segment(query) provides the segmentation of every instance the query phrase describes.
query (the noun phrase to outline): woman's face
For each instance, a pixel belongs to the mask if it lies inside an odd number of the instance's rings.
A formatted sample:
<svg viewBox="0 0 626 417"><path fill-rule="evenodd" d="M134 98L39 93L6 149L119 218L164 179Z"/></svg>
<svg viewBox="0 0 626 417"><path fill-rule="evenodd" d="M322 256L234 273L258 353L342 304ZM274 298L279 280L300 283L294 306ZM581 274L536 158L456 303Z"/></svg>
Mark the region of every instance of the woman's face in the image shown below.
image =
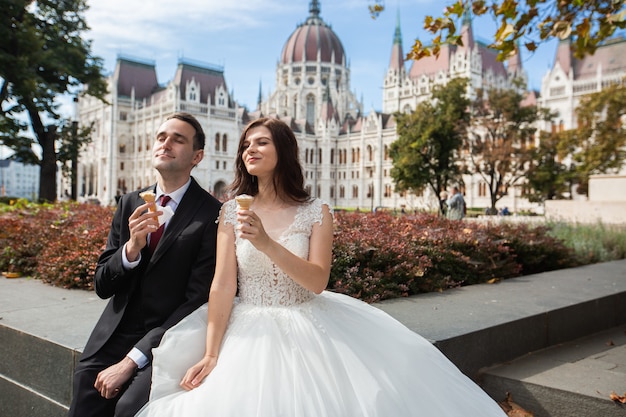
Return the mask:
<svg viewBox="0 0 626 417"><path fill-rule="evenodd" d="M259 177L272 176L278 161L277 153L274 141L270 130L264 126L257 126L248 131L243 143L243 151L242 156L243 162L249 174Z"/></svg>

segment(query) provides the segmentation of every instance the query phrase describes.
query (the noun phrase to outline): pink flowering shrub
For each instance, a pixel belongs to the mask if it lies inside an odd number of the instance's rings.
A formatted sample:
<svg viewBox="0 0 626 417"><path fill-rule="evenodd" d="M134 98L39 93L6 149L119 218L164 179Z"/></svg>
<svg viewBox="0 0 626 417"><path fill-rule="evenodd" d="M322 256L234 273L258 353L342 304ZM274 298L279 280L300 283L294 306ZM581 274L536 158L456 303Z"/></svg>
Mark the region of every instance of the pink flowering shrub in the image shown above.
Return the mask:
<svg viewBox="0 0 626 417"><path fill-rule="evenodd" d="M11 250L0 251L0 267L4 267L8 262L5 252L15 253L21 260L20 272L60 287L91 289L93 285L94 268L99 255L104 248L113 213L111 208L89 204L67 203L33 206L8 212L0 215L0 245Z"/></svg>
<svg viewBox="0 0 626 417"><path fill-rule="evenodd" d="M562 242L548 234L549 228L517 224L504 224L498 225L451 221L433 215L397 216L383 212L360 214L336 213L332 270L328 288L369 302L433 291L441 291L449 288L507 278L577 265L571 251ZM88 204L60 203L51 205L27 205L0 212L0 270L5 271L12 264L22 273L64 288L92 289L94 270L98 257L105 246L114 208Z"/></svg>
<svg viewBox="0 0 626 417"><path fill-rule="evenodd" d="M335 215L335 227L334 255L329 288L371 302L425 292L440 291L449 288L518 276L529 271L538 272L575 265L572 252L556 239L547 235L545 227L534 229L525 225L497 225L452 221L428 214L398 217L384 212L361 214L357 213L349 214L339 213Z"/></svg>

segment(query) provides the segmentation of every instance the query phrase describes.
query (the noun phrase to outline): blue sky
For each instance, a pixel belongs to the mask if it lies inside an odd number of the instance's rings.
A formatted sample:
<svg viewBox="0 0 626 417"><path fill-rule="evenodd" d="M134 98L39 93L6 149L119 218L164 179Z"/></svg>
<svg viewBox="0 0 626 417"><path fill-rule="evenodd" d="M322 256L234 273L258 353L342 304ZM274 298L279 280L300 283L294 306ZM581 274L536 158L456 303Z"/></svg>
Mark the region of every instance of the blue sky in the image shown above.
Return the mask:
<svg viewBox="0 0 626 417"><path fill-rule="evenodd" d="M264 98L274 89L276 64L285 43L298 24L304 22L309 14L309 0L238 0L177 0L92 0L86 16L91 31L85 36L92 40L92 52L103 59L107 73L113 72L118 54L155 61L160 84L172 79L179 57L224 67L227 85L237 101L251 108L255 108L261 81ZM386 10L375 21L370 17L367 5L374 3L370 0L321 1L321 17L331 26L342 42L348 59L351 71L351 87L358 99L363 99L365 113L382 108L382 93L381 88L389 61L396 21L399 12L405 54L418 36L423 42L430 38L422 29L424 17L428 14L438 16L443 12L444 5L450 3L439 0L398 0L385 2ZM556 46L555 41L541 46L532 57L522 53L523 63L529 75L529 87L539 90L542 77L552 64ZM483 17L473 23L476 39L488 42L493 34L494 23L487 17Z"/></svg>

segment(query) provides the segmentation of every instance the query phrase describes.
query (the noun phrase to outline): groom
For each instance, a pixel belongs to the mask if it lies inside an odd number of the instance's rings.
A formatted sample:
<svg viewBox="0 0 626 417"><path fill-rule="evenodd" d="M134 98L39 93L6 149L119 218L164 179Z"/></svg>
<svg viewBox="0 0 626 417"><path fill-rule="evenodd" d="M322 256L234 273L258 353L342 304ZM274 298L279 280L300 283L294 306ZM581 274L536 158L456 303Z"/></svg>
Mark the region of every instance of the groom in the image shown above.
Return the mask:
<svg viewBox="0 0 626 417"><path fill-rule="evenodd" d="M157 184L148 188L155 193L158 201L162 194L172 198L161 205L171 208L174 214L166 223L162 237L158 238L154 233L160 226L148 209L155 203L144 203L137 191L124 195L120 200L113 219L106 246L97 263L94 281L95 291L102 298L110 298L86 345L75 372L73 386L73 398L69 413L69 417L131 417L148 401L152 370L152 349L159 345L164 332L207 301L215 266L215 244L220 203L201 187L191 176L192 170L204 157L205 135L199 122L189 113L176 113L169 117L158 129L152 152L152 163L157 172ZM159 242L153 252L150 247ZM166 210L159 209L158 214Z"/></svg>

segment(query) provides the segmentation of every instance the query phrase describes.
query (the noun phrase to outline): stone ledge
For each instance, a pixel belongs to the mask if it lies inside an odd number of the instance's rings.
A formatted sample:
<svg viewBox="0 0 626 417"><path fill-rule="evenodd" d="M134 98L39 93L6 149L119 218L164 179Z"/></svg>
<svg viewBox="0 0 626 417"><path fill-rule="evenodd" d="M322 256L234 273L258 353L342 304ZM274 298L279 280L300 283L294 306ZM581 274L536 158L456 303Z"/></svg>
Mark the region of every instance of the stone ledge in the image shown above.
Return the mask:
<svg viewBox="0 0 626 417"><path fill-rule="evenodd" d="M382 302L375 305L434 343L460 368L471 377L477 379L481 368L513 359L530 352L618 325L626 322L626 260L505 280L498 284L484 284ZM33 280L23 278L15 280L0 279L0 414L15 417L64 415L71 393L71 377L75 362L90 332L106 303L91 292L61 289ZM501 401L502 395L494 398Z"/></svg>

